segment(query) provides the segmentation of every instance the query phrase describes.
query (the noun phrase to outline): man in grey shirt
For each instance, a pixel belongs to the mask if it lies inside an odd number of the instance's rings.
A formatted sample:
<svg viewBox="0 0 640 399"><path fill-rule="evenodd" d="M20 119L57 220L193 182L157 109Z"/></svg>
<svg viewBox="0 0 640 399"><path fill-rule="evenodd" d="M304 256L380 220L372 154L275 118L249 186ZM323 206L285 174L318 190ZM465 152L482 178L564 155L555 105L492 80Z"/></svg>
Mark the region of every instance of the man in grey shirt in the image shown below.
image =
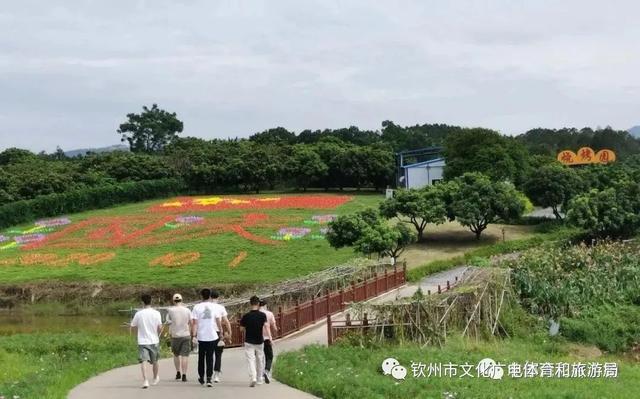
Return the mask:
<svg viewBox="0 0 640 399"><path fill-rule="evenodd" d="M182 297L178 292L173 297L174 306L169 307L166 321L169 326L169 331L171 338L171 349L174 356L174 363L176 370L176 380L187 381L187 377L188 357L191 350L191 311L183 304Z"/></svg>

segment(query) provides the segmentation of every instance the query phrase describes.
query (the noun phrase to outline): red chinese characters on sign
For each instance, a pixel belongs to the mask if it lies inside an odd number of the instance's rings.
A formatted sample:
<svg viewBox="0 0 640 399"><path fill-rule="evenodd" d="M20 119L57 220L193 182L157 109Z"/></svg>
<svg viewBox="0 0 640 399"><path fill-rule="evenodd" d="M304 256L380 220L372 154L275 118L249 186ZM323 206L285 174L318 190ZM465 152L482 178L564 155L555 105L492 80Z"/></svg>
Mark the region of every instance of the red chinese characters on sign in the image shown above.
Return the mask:
<svg viewBox="0 0 640 399"><path fill-rule="evenodd" d="M590 148L586 147L582 147L578 152L578 162L581 163L591 163L594 158L594 151Z"/></svg>
<svg viewBox="0 0 640 399"><path fill-rule="evenodd" d="M557 160L564 165L580 165L596 163L607 164L615 161L616 157L614 152L607 149L603 149L596 152L592 149L588 147L583 147L578 150L577 154L569 150L565 150L558 153Z"/></svg>

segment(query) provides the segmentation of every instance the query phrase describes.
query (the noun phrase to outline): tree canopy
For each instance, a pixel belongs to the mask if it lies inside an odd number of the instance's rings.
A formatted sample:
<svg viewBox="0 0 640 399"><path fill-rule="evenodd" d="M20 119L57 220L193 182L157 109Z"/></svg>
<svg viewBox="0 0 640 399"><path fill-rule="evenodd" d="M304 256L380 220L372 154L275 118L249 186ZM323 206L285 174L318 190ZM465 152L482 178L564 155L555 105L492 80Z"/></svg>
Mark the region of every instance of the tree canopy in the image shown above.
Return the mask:
<svg viewBox="0 0 640 399"><path fill-rule="evenodd" d="M183 130L183 122L178 119L176 113L170 113L157 107L157 104L153 104L151 108L143 105L143 111L139 114L131 113L127 115L127 121L121 124L117 132L121 137L121 142L128 142L132 152L155 153L162 151L165 147L173 142Z"/></svg>

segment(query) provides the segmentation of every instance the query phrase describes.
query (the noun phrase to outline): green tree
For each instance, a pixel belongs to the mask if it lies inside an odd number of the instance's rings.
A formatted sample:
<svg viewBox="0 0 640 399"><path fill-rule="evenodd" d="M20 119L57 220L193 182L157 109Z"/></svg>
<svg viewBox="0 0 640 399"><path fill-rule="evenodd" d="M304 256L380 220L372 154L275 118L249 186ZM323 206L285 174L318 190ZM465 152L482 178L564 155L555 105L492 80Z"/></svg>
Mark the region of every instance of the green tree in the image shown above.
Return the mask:
<svg viewBox="0 0 640 399"><path fill-rule="evenodd" d="M447 179L455 178L469 172L481 172L495 181L507 180L520 185L529 169L528 155L524 146L509 137L502 136L498 132L487 129L475 128L471 129L463 129L447 136L445 143L445 152L446 164L443 175Z"/></svg>
<svg viewBox="0 0 640 399"><path fill-rule="evenodd" d="M296 182L297 186L305 191L310 185L323 179L326 175L328 171L327 165L323 162L321 158L312 146L299 144L292 147L292 155L290 159L289 171Z"/></svg>
<svg viewBox="0 0 640 399"><path fill-rule="evenodd" d="M406 190L402 189L396 191L394 197L387 199L380 204L380 212L384 217L389 218L397 217L400 221L410 223L416 228L418 241L422 240L425 227L430 223L437 224L443 223L447 214L446 205L435 186L428 186L422 189L410 189Z"/></svg>
<svg viewBox="0 0 640 399"><path fill-rule="evenodd" d="M380 257L390 256L395 261L403 252L407 246L416 241L416 234L401 223L391 226L385 220L381 219L375 210L366 210L353 214L340 216L334 221L330 223L327 239L332 247L339 248L350 246L357 252L367 255L376 254Z"/></svg>
<svg viewBox="0 0 640 399"><path fill-rule="evenodd" d="M121 142L128 142L132 152L156 153L162 151L165 147L173 142L183 130L183 122L178 119L175 113L170 113L157 107L157 104L153 104L151 108L143 105L143 112L139 114L131 113L127 115L127 121L121 124L117 132L121 137Z"/></svg>
<svg viewBox="0 0 640 399"><path fill-rule="evenodd" d="M590 235L597 237L627 237L633 235L640 227L640 188L636 182L619 182L616 186L602 190L593 189L587 193L577 196L570 203L567 218L570 223L588 231Z"/></svg>
<svg viewBox="0 0 640 399"><path fill-rule="evenodd" d="M270 129L257 133L249 137L249 140L261 144L276 144L280 145L287 144L295 144L297 139L295 133L291 132L286 129L282 127L278 127Z"/></svg>
<svg viewBox="0 0 640 399"><path fill-rule="evenodd" d="M582 190L583 186L581 178L573 169L556 163L544 166L538 169L528 177L524 185L524 191L535 204L544 207L551 207L556 218L560 220L562 217L560 210L566 211L566 208L570 200Z"/></svg>
<svg viewBox="0 0 640 399"><path fill-rule="evenodd" d="M510 184L502 182L492 182L488 177L478 173L467 173L456 179L457 190L453 196L451 208L458 222L475 233L476 239L480 239L481 234L489 224L494 223L499 219L508 220L520 217L524 209L524 205L521 201L515 188Z"/></svg>

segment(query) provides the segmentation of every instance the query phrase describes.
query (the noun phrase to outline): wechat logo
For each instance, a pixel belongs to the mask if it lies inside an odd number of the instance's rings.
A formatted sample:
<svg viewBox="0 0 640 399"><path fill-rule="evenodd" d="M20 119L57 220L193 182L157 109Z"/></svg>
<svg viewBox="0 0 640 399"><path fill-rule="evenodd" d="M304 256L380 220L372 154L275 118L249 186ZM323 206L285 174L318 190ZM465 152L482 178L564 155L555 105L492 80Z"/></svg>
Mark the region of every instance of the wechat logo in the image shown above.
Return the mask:
<svg viewBox="0 0 640 399"><path fill-rule="evenodd" d="M405 367L401 366L397 359L392 358L388 358L383 361L381 366L383 371L383 375L391 375L394 379L399 380L404 380L407 374L407 371Z"/></svg>
<svg viewBox="0 0 640 399"><path fill-rule="evenodd" d="M494 360L489 358L485 358L480 361L477 366L478 376L497 380L502 379L503 375L504 375L504 371L501 365L497 364Z"/></svg>

